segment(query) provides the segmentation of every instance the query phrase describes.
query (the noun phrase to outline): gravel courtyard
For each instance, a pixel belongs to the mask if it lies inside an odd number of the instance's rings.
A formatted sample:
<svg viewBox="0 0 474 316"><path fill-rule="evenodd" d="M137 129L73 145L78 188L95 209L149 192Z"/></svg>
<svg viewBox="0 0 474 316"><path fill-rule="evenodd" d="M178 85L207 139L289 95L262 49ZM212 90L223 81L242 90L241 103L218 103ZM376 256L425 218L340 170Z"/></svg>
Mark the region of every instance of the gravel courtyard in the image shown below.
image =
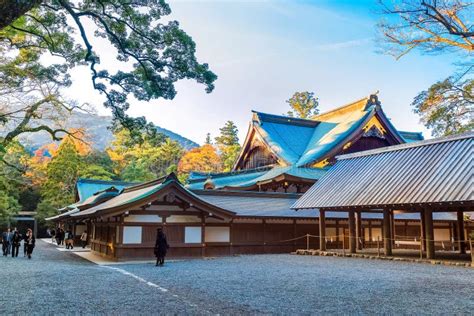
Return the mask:
<svg viewBox="0 0 474 316"><path fill-rule="evenodd" d="M72 254L56 250L54 246L38 241L33 260L0 257L3 292L0 298L0 314L50 314L54 313L77 314L101 313L106 314L149 314L153 313L172 314L323 314L373 314L377 313L400 314L472 314L474 310L474 270L465 268L346 258L276 255L245 256L214 259L177 261L157 269L153 264L127 264L100 266L90 263Z"/></svg>

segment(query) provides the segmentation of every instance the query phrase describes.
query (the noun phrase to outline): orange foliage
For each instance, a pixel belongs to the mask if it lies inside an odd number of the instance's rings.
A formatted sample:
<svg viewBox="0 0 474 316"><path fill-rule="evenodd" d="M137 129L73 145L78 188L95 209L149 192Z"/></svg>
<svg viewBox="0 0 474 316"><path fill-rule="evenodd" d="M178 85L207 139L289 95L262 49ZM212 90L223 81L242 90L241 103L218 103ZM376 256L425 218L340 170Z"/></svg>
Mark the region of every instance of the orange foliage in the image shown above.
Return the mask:
<svg viewBox="0 0 474 316"><path fill-rule="evenodd" d="M183 155L179 162L178 167L178 172L183 173L187 173L191 171L212 172L217 172L221 171L222 166L220 158L216 150L212 145L207 144L200 147L192 149Z"/></svg>

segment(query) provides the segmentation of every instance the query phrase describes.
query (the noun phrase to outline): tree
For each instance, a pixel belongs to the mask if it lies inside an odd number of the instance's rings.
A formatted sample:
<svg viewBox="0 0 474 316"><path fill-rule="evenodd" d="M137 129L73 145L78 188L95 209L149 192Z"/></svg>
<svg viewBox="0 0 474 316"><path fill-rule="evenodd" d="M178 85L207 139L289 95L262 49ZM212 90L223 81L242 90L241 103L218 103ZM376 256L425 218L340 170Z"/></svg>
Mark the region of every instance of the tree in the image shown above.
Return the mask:
<svg viewBox="0 0 474 316"><path fill-rule="evenodd" d="M216 143L221 159L223 167L224 172L232 170L233 165L240 151L240 147L238 135L238 130L236 125L231 121L227 121L224 126L220 130L220 136L215 138Z"/></svg>
<svg viewBox="0 0 474 316"><path fill-rule="evenodd" d="M0 225L5 225L10 221L11 217L21 210L20 197L27 185L24 178L19 170L23 170L27 159L27 154L23 147L17 142L12 142L6 149L3 158L8 164L0 164ZM9 166L15 166L14 168Z"/></svg>
<svg viewBox="0 0 474 316"><path fill-rule="evenodd" d="M319 113L318 105L319 107L318 99L314 97L314 93L305 91L306 92L295 92L291 98L286 101L292 109L292 111L288 111L288 115L291 117L297 116L295 117L307 119L314 115Z"/></svg>
<svg viewBox="0 0 474 316"><path fill-rule="evenodd" d="M178 167L178 172L186 174L192 171L207 172L217 172L221 171L221 160L216 150L211 144L206 144L200 147L194 148L185 153L179 162Z"/></svg>
<svg viewBox="0 0 474 316"><path fill-rule="evenodd" d="M439 53L445 51L455 51L474 52L474 30L472 27L472 17L474 14L474 4L470 1L455 0L451 1L426 0L418 1L405 0L399 1L387 1L379 0L382 9L382 13L389 18L382 20L378 25L379 30L383 37L383 42L388 46L386 52L394 55L399 58L416 48L427 53Z"/></svg>
<svg viewBox="0 0 474 316"><path fill-rule="evenodd" d="M60 0L54 1L20 1L9 0L0 2L0 45L12 53L23 51L32 51L39 55L49 54L61 61L57 66L63 74L68 74L71 69L79 65L88 65L91 72L92 87L105 96L105 106L111 109L115 122L120 124L133 131L153 127L142 118L130 118L125 114L129 107L128 96L133 95L136 99L147 101L158 98L173 99L176 93L174 84L181 79L192 79L205 85L208 93L212 91L217 77L206 64L199 63L195 56L195 44L191 37L181 30L177 21L162 22L162 19L172 13L169 5L162 0L142 1L123 1L119 0L75 1ZM100 52L94 49L93 37L107 40L115 54L117 65L113 71L100 67ZM91 33L89 25L94 25L94 29Z"/></svg>
<svg viewBox="0 0 474 316"><path fill-rule="evenodd" d="M84 166L82 158L70 138L65 138L61 143L57 151L49 163L46 168L46 175L47 179L41 188L42 201L38 204L37 216L38 220L42 222L46 218L57 214L57 210L74 202L74 192L75 184Z"/></svg>
<svg viewBox="0 0 474 316"><path fill-rule="evenodd" d="M43 66L40 61L41 55L32 49L21 48L13 57L0 43L0 125L2 129L0 136L0 151L20 135L24 133L44 132L49 133L53 140L60 140L65 134L74 135L74 132L68 131L64 125L65 120L74 110L87 110L87 105L80 105L64 99L60 93L60 89L66 87L70 84L68 75L63 73L64 68L57 65Z"/></svg>
<svg viewBox="0 0 474 316"><path fill-rule="evenodd" d="M380 33L383 37L383 52L396 56L397 60L414 49L430 54L455 53L462 57L462 62L458 64L460 70L455 74L434 84L426 90L419 93L412 103L415 113L419 114L426 127L431 129L434 136L450 135L470 130L474 127L473 118L473 88L474 84L473 73L474 66L472 56L474 49L474 26L471 21L474 14L474 3L470 1L438 1L434 0L412 1L407 0L394 2L380 1L382 13L389 18L381 21L378 26Z"/></svg>
<svg viewBox="0 0 474 316"><path fill-rule="evenodd" d="M460 83L451 77L442 81L433 84L429 89L418 94L413 101L414 111L421 116L421 119L425 126L431 129L434 136L451 135L473 130L474 128L474 80L464 80Z"/></svg>
<svg viewBox="0 0 474 316"><path fill-rule="evenodd" d="M211 134L209 133L206 134L205 144L207 145L211 145L212 143Z"/></svg>
<svg viewBox="0 0 474 316"><path fill-rule="evenodd" d="M130 132L124 128L114 134L115 138L111 146L106 150L114 164L114 172L119 175L123 179L129 181L144 181L163 176L175 170L179 160L183 153L182 147L176 142L168 138L162 138L162 135L157 135L157 138L152 138L148 139L147 136L141 136L142 141L138 142L132 137Z"/></svg>

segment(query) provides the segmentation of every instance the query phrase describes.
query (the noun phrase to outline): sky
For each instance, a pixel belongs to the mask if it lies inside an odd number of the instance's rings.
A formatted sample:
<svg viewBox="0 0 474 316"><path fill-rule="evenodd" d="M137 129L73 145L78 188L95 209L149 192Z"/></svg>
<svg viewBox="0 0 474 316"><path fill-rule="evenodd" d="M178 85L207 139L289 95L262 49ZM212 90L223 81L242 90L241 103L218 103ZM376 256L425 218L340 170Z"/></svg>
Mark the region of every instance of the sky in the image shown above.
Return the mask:
<svg viewBox="0 0 474 316"><path fill-rule="evenodd" d="M455 70L450 56L428 56L413 52L398 60L391 56L378 53L376 24L380 17L377 13L376 1L363 0L353 1L196 1L170 1L172 12L171 18L178 20L181 26L196 42L198 61L208 63L212 71L218 75L214 91L208 95L204 86L189 80L180 81L176 86L179 94L172 100L153 100L149 102L139 102L133 99L129 114L133 116L145 116L148 120L201 144L209 131L214 138L227 120L233 120L239 129L239 138L243 143L251 118L251 110L277 114L285 113L290 109L286 102L295 91L311 91L319 98L320 110L323 112L362 98L377 90L385 112L399 131L421 131L427 139L431 134L419 121L419 117L412 112L411 103L415 96L435 82L449 76ZM102 107L103 97L92 89L89 71L85 68L74 70L72 87L66 93L81 102L89 102L95 106L99 114L110 115L109 111ZM113 55L102 54L102 62L104 66L114 67Z"/></svg>

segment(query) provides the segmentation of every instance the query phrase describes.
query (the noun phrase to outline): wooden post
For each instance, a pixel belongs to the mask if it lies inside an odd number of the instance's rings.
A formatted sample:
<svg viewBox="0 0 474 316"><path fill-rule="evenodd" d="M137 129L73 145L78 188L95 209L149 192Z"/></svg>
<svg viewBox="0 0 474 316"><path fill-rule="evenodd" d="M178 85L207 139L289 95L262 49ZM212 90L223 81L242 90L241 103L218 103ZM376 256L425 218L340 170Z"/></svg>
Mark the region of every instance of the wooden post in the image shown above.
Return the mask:
<svg viewBox="0 0 474 316"><path fill-rule="evenodd" d="M420 250L419 248L420 254L420 259L423 259L423 238L424 237L420 236Z"/></svg>
<svg viewBox="0 0 474 316"><path fill-rule="evenodd" d="M433 221L432 210L428 208L424 209L425 224L426 232L425 230L426 246L426 255L427 259L434 259L435 257L435 253L434 234Z"/></svg>
<svg viewBox="0 0 474 316"><path fill-rule="evenodd" d="M206 247L205 240L205 216L202 216L201 223L201 245L202 243L201 253L202 257L204 257L206 256L206 252L205 247Z"/></svg>
<svg viewBox="0 0 474 316"><path fill-rule="evenodd" d="M363 249L362 241L363 237L362 232L362 224L361 211L357 211L356 214L356 241L358 251Z"/></svg>
<svg viewBox="0 0 474 316"><path fill-rule="evenodd" d="M350 253L356 253L356 229L355 224L356 226L355 219L355 212L353 211L349 211L349 247Z"/></svg>
<svg viewBox="0 0 474 316"><path fill-rule="evenodd" d="M319 247L320 251L326 251L326 230L325 215L325 211L321 210L320 209L319 226L319 233L320 237L319 238L320 243Z"/></svg>
<svg viewBox="0 0 474 316"><path fill-rule="evenodd" d="M380 256L380 236L377 236L377 254L379 258Z"/></svg>
<svg viewBox="0 0 474 316"><path fill-rule="evenodd" d="M383 214L383 235L384 249L384 253L387 257L392 255L392 247L390 223L390 210L388 209L384 209Z"/></svg>
<svg viewBox="0 0 474 316"><path fill-rule="evenodd" d="M306 234L306 247L307 245L306 250L309 250L309 234Z"/></svg>
<svg viewBox="0 0 474 316"><path fill-rule="evenodd" d="M473 247L473 242L470 238L469 240L469 242L471 257L471 266L473 266L474 268L474 254L473 250L474 246Z"/></svg>
<svg viewBox="0 0 474 316"><path fill-rule="evenodd" d="M343 228L343 232L342 245L343 254L345 255L345 231Z"/></svg>
<svg viewBox="0 0 474 316"><path fill-rule="evenodd" d="M421 225L421 232L422 240L421 238L422 244L422 250L425 251L426 251L426 241L425 232L426 230L425 219L423 211L421 209L420 213Z"/></svg>
<svg viewBox="0 0 474 316"><path fill-rule="evenodd" d="M392 245L392 250L395 245L395 227L394 214L393 210L390 210L389 217L390 215L390 233L391 231L390 237Z"/></svg>
<svg viewBox="0 0 474 316"><path fill-rule="evenodd" d="M459 250L460 254L465 254L466 252L465 235L464 218L463 213L462 211L458 211L457 214L457 226L458 238Z"/></svg>

